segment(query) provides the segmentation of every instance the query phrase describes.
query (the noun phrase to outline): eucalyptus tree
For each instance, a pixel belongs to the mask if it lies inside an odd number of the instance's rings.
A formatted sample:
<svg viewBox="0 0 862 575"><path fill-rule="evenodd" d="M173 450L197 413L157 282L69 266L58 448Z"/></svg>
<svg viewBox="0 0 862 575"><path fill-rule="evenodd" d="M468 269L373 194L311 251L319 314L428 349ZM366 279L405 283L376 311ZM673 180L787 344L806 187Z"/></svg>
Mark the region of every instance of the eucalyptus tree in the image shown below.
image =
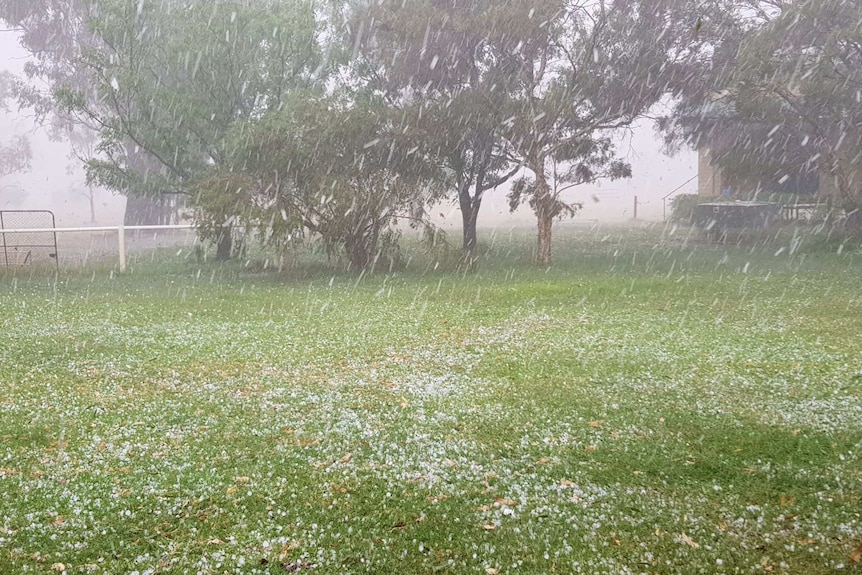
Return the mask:
<svg viewBox="0 0 862 575"><path fill-rule="evenodd" d="M405 222L417 226L425 223L425 208L440 196L440 177L435 166L426 160L427 155L405 135L404 116L377 98L355 98L341 95L297 92L279 108L236 128L221 167L196 184L203 198L215 205L203 204L209 214L236 213L259 226L258 232L267 244L283 247L306 233L320 239L327 254L332 257L343 257L354 271L398 262L397 224Z"/></svg>
<svg viewBox="0 0 862 575"><path fill-rule="evenodd" d="M507 94L500 111L505 118L505 134L515 156L530 172L515 184L509 201L513 207L525 202L531 206L537 218L537 261L542 264L550 263L553 221L576 212L579 206L565 201L563 189L600 179L629 177L632 169L616 155L613 138L616 131L629 126L668 94L672 94L689 78L691 61L701 57L705 45L698 33L705 3L686 0L509 0L500 2L487 14L490 51L498 70L497 85Z"/></svg>
<svg viewBox="0 0 862 575"><path fill-rule="evenodd" d="M227 0L213 3L205 0L46 0L49 16L64 9L66 16L58 23L39 11L19 8L27 4L9 3L2 17L27 23L26 17L50 21L39 30L63 26L72 31L70 44L45 55L45 64L62 68L50 74L53 98L68 115L99 130L98 156L87 162L89 180L115 190L148 197L188 192L189 184L222 161L224 139L233 126L275 109L292 90L321 84L326 67L320 47L323 33L318 2L294 2L290 0ZM226 228L219 230L217 237L228 240Z"/></svg>
<svg viewBox="0 0 862 575"><path fill-rule="evenodd" d="M390 105L399 108L407 119L405 130L421 143L429 158L441 168L442 183L454 191L461 212L463 248L470 255L477 250L477 221L484 194L508 181L521 167L511 157L508 143L503 136L503 103L507 96L497 83L496 63L489 49L488 14L497 3L492 0L432 0L428 1L378 0L358 3L351 15L352 41L358 50L352 72L362 79L364 89L381 94Z"/></svg>
<svg viewBox="0 0 862 575"><path fill-rule="evenodd" d="M89 86L90 80L87 70L78 65L83 47L97 45L98 39L87 26L87 0L0 0L0 19L13 31L18 32L22 46L29 52L29 58L24 70L25 80L17 80L14 85L14 96L20 107L32 111L37 122L50 125L49 135L52 139L69 141L75 147L73 141L79 138L87 138L96 128L64 112L58 105L53 92L60 87L84 90ZM173 196L156 197L137 194L135 189L123 189L119 192L126 196L125 220L127 224L160 224L171 212L170 206L176 202ZM78 158L85 164L94 156ZM92 181L87 185L92 190Z"/></svg>
<svg viewBox="0 0 862 575"><path fill-rule="evenodd" d="M126 0L105 0L87 5L86 24L97 42L82 49L78 65L87 70L92 82L88 90L61 87L55 92L64 106L72 113L99 127L101 158L89 162L90 178L111 189L136 189L140 195L158 195L166 192L185 193L193 180L222 160L223 138L233 126L279 106L286 92L311 84L320 63L317 22L313 4L271 0L249 3L237 0L216 3L197 1L130 2ZM230 226L216 229L213 238L221 242L220 257L229 255Z"/></svg>

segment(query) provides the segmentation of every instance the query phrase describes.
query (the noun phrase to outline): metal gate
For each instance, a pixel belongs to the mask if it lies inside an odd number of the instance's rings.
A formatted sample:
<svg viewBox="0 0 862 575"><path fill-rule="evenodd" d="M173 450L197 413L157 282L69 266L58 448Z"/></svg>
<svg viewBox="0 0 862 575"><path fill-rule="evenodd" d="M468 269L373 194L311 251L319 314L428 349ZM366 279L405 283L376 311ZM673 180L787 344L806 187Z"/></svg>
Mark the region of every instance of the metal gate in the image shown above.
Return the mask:
<svg viewBox="0 0 862 575"><path fill-rule="evenodd" d="M0 264L8 267L50 263L58 265L57 233L53 231L56 226L53 212L41 210L8 210L0 212Z"/></svg>

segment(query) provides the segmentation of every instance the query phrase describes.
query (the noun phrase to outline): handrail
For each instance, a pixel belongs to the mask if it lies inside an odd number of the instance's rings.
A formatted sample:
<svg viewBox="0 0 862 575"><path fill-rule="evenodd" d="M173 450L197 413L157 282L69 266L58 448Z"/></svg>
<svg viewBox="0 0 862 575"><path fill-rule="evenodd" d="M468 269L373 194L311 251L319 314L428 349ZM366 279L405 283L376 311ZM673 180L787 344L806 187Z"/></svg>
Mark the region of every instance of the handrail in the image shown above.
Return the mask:
<svg viewBox="0 0 862 575"><path fill-rule="evenodd" d="M667 220L666 209L666 199L680 190L691 182L698 178L699 174L697 174L661 198L662 202L663 214L663 220Z"/></svg>

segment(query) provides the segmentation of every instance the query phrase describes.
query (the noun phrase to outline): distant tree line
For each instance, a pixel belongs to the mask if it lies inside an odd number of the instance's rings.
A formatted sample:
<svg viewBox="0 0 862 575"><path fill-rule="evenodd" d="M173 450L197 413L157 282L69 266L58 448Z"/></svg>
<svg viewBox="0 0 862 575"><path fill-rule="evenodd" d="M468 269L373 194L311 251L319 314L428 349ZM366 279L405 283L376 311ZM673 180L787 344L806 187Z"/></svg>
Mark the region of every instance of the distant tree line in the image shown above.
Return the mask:
<svg viewBox="0 0 862 575"><path fill-rule="evenodd" d="M32 153L29 141L26 137L20 135L9 138L0 137L0 192L3 191L3 179L16 173L23 172L29 170L32 158ZM7 72L0 71L0 112L9 112L9 100L14 100L14 92L15 78Z"/></svg>
<svg viewBox="0 0 862 575"><path fill-rule="evenodd" d="M670 146L710 147L716 162L780 181L790 171L819 170L833 178L841 207L850 215L862 208L862 96L862 5L835 0L375 0L0 0L0 19L21 32L23 44L35 57L15 90L19 101L69 133L85 130L98 136L85 160L88 181L126 195L146 219L159 218L160 209L180 202L193 210L200 235L217 243L219 258L230 258L235 228L251 228L262 244L280 249L309 237L356 270L395 256L399 223L426 227L429 207L443 200L454 200L461 209L465 257L476 257L478 215L486 192L509 182L511 208L528 204L537 217L536 261L551 262L553 223L579 211L564 192L595 180L631 177L631 167L615 150L616 133L649 113L659 101L673 101L673 112L658 122Z"/></svg>

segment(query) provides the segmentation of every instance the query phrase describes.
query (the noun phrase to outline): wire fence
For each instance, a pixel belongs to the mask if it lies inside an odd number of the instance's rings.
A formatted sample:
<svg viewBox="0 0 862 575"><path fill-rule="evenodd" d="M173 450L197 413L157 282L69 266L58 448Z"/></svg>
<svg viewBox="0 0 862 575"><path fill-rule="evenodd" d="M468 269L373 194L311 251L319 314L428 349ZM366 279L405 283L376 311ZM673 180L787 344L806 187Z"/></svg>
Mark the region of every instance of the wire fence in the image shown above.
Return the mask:
<svg viewBox="0 0 862 575"><path fill-rule="evenodd" d="M58 266L69 267L81 266L94 262L116 262L119 270L125 272L129 262L155 256L157 252L169 248L192 249L198 241L192 225L111 226L67 228L45 227L24 227L28 220L17 220L0 228L1 246L10 253L23 253L22 246L31 244L35 239L39 241L47 237L56 238L50 251L52 255L50 261ZM7 260L0 260L0 264L10 267L36 264L41 260L32 255L28 260L22 256L11 257Z"/></svg>
<svg viewBox="0 0 862 575"><path fill-rule="evenodd" d="M0 215L0 231L11 230L18 232L13 234L0 233L0 264L10 267L15 266L47 264L57 265L58 250L54 214L49 211L23 210L1 210Z"/></svg>

